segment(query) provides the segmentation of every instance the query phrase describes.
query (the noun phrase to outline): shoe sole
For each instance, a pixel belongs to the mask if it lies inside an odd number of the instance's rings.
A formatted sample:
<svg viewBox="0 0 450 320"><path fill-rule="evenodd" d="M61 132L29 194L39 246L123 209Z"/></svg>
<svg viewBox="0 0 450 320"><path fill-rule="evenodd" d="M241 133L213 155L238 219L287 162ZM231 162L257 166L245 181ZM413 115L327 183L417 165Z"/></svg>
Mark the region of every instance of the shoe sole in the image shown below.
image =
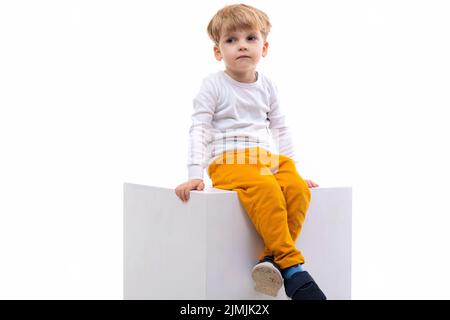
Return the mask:
<svg viewBox="0 0 450 320"><path fill-rule="evenodd" d="M282 276L280 272L272 263L268 262L263 262L258 264L253 268L252 273L252 277L255 282L255 291L271 296L276 297L279 291L283 284L283 280Z"/></svg>

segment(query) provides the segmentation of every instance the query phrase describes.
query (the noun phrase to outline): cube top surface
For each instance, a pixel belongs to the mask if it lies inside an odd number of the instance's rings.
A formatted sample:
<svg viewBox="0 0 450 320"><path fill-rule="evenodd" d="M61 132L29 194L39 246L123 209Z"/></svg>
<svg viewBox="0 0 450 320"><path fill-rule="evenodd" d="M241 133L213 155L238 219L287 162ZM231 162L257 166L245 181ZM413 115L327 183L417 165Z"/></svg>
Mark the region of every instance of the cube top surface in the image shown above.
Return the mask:
<svg viewBox="0 0 450 320"><path fill-rule="evenodd" d="M211 186L205 186L204 190L200 191L198 190L191 190L191 192L195 193L199 193L207 195L214 194L212 195L224 193L223 194L235 193L235 191L230 190L226 190L215 188ZM123 183L126 185L130 185L137 186L145 188L155 188L171 190L175 190L175 187L173 188L168 187L164 186L159 186L145 185L130 183ZM349 186L341 186L335 187L331 186L327 186L325 187L321 187L311 188L312 191L317 190L317 191L321 190L334 189L351 189L351 187Z"/></svg>

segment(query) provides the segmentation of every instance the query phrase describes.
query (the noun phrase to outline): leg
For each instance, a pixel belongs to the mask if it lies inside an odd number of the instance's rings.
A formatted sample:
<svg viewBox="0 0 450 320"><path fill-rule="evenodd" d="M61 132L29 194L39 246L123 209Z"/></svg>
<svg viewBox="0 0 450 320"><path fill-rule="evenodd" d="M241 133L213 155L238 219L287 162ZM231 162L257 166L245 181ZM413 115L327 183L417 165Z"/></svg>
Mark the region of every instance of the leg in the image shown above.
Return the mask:
<svg viewBox="0 0 450 320"><path fill-rule="evenodd" d="M291 237L295 243L301 231L311 199L311 192L307 184L297 172L294 161L288 157L280 155L278 170L274 171L274 175L278 182L281 188L286 201L289 229ZM325 295L308 272L303 270L297 266L292 267L282 271L284 279L284 283L287 296L294 300L327 300Z"/></svg>
<svg viewBox="0 0 450 320"><path fill-rule="evenodd" d="M288 220L289 230L292 238L295 243L301 231L311 199L311 192L307 184L304 180L298 173L295 166L295 162L290 158L280 155L280 163L279 170L274 175L281 188L286 201Z"/></svg>
<svg viewBox="0 0 450 320"><path fill-rule="evenodd" d="M301 231L306 215L310 203L311 193L306 183L297 171L293 160L283 155L279 155L278 168L274 172L274 176L280 186L284 196L286 203L288 226L291 237L294 243L294 245ZM266 256L272 256L273 254L266 246L260 257L260 261ZM304 259L299 263L304 263Z"/></svg>

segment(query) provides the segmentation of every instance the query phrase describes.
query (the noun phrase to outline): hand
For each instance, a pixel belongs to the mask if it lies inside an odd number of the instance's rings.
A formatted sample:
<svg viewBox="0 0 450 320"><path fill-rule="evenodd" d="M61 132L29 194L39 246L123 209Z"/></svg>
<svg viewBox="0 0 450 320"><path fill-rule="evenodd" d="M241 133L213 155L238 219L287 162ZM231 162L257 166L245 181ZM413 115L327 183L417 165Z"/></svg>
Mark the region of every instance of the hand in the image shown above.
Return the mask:
<svg viewBox="0 0 450 320"><path fill-rule="evenodd" d="M311 180L306 180L305 178L305 181L307 184L309 188L312 188L320 186Z"/></svg>
<svg viewBox="0 0 450 320"><path fill-rule="evenodd" d="M203 190L205 185L204 184L203 180L199 179L192 179L176 187L175 192L178 197L184 202L186 202L189 200L190 190Z"/></svg>

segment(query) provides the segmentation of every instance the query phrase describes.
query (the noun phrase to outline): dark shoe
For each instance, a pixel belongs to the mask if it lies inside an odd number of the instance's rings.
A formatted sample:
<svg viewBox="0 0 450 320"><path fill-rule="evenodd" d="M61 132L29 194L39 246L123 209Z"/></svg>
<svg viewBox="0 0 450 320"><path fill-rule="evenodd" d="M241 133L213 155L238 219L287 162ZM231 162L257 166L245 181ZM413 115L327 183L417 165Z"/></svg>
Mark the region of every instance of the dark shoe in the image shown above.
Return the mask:
<svg viewBox="0 0 450 320"><path fill-rule="evenodd" d="M326 300L326 297L317 284L313 279L310 274L306 271L301 271L303 272L298 272L292 275L292 277L284 280L284 283L286 294L289 297L293 300Z"/></svg>
<svg viewBox="0 0 450 320"><path fill-rule="evenodd" d="M283 278L280 271L278 265L274 262L273 257L265 256L252 270L252 277L255 282L255 291L268 295L275 297L278 293L283 284Z"/></svg>

